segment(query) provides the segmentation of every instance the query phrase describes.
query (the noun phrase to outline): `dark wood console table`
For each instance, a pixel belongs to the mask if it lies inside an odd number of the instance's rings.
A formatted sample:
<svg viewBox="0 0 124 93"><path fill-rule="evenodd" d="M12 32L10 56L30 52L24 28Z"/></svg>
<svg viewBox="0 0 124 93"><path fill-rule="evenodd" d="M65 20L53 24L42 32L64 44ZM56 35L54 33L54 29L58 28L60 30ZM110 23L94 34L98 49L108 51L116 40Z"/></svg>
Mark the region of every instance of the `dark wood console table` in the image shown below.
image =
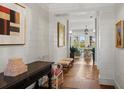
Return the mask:
<svg viewBox="0 0 124 93"><path fill-rule="evenodd" d="M33 62L29 64L27 64L28 66L28 71L24 73L17 76L13 77L4 76L3 72L1 73L0 74L0 88L3 89L22 89L26 88L35 82L36 82L35 87L35 88L39 88L38 83L38 79L39 79L45 75L48 75L49 81L49 87L47 88L52 88L51 79L52 75L51 74L51 65L54 63L52 62L36 61L37 62Z"/></svg>

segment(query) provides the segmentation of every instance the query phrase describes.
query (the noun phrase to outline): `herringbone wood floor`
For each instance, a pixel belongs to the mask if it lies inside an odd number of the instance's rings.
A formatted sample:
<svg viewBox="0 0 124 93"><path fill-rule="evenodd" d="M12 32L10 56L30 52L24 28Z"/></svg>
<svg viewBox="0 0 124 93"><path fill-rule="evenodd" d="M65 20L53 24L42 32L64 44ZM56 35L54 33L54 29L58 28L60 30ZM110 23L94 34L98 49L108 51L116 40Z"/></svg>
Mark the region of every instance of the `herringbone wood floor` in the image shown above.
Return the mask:
<svg viewBox="0 0 124 93"><path fill-rule="evenodd" d="M82 59L78 59L80 60L76 60L73 67L66 73L64 75L64 83L61 88L67 88L82 89L100 89L100 86L98 80L99 72L96 65L92 65L92 61L90 62L86 62Z"/></svg>

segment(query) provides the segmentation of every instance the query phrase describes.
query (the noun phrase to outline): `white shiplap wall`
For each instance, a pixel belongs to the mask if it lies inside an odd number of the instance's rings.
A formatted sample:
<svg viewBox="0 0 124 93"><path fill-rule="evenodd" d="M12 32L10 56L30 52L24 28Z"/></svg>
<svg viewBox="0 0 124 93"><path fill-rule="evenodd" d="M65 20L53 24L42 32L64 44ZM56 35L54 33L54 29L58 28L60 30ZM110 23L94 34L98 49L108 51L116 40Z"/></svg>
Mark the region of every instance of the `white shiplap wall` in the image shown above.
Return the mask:
<svg viewBox="0 0 124 93"><path fill-rule="evenodd" d="M124 49L122 48L115 48L115 64L114 62L115 66L115 71L114 69L115 75L115 79L114 77L115 83L118 89L119 88L124 89ZM116 23L121 20L124 20L124 4L120 4L122 5L119 5L117 10L116 13L116 17L117 15L116 19Z"/></svg>
<svg viewBox="0 0 124 93"><path fill-rule="evenodd" d="M50 26L49 31L49 38L50 36L49 41L49 48L50 52L49 50L50 57L50 61L51 60L55 62L57 62L63 58L66 58L67 56L67 27L66 23L67 25L67 21L66 17L60 16L59 17L54 15L55 14L50 13L49 17L50 21L49 19L50 24L49 22ZM63 47L58 47L57 44L58 40L57 42L57 22L59 22L65 25L65 46Z"/></svg>
<svg viewBox="0 0 124 93"><path fill-rule="evenodd" d="M12 45L0 46L0 71L1 73L4 69L7 63L9 58L19 57L23 58L23 59L25 63L29 63L37 60L42 59L42 57L49 54L49 45L48 47L49 43L49 15L47 11L43 9L36 6L34 8L33 4L26 4L27 8L25 10L27 14L26 14L27 23L26 40L26 44L24 45Z"/></svg>

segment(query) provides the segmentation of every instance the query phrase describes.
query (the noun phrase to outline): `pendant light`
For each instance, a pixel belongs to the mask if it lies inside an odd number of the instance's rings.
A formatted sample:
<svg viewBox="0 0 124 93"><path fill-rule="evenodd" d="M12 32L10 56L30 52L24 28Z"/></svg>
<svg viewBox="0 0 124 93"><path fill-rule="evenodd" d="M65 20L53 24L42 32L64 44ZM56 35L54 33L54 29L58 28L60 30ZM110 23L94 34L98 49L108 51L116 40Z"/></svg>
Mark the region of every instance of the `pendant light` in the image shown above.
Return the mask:
<svg viewBox="0 0 124 93"><path fill-rule="evenodd" d="M85 30L84 28L85 35L88 35L88 31L89 33L87 26L87 24Z"/></svg>

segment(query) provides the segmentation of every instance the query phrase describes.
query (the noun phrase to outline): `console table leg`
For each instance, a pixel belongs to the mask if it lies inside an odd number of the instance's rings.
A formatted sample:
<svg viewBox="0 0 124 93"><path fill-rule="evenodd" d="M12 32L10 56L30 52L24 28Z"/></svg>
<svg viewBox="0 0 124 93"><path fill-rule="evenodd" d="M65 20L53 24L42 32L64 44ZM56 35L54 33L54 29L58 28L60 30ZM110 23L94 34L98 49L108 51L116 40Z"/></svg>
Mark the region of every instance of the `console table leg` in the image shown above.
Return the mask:
<svg viewBox="0 0 124 93"><path fill-rule="evenodd" d="M39 85L39 81L37 80L35 84L34 89L39 89L40 88Z"/></svg>
<svg viewBox="0 0 124 93"><path fill-rule="evenodd" d="M52 80L51 79L52 77L51 70L48 75L48 80L49 78L48 83L48 88L51 89L52 89Z"/></svg>

